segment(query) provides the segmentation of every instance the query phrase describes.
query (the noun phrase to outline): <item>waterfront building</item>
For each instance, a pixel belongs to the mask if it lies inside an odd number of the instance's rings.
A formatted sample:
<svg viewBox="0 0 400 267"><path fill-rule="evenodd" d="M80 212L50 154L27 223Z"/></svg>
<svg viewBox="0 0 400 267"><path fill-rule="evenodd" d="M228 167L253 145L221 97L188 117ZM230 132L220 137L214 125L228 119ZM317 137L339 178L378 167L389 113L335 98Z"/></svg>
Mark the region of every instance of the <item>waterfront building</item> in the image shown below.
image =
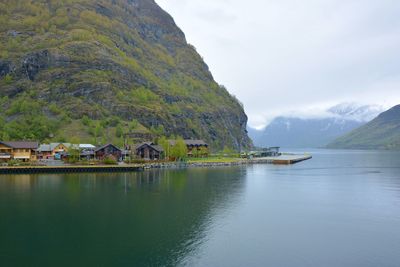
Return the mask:
<svg viewBox="0 0 400 267"><path fill-rule="evenodd" d="M145 142L135 146L135 156L141 159L148 160L160 160L164 151L164 149L160 146L152 142Z"/></svg>
<svg viewBox="0 0 400 267"><path fill-rule="evenodd" d="M36 153L37 153L38 146L38 142L24 141L12 141L8 142L4 141L0 141L0 161L7 162L11 160L20 160L25 162L36 161L37 159Z"/></svg>
<svg viewBox="0 0 400 267"><path fill-rule="evenodd" d="M95 157L100 160L104 160L106 158L110 156L114 157L117 161L120 161L122 157L122 150L112 144L108 144L106 145L105 145L96 149L95 152Z"/></svg>
<svg viewBox="0 0 400 267"><path fill-rule="evenodd" d="M198 140L186 139L184 141L187 147L188 156L191 157L204 156L208 156L209 152L209 145L203 140ZM169 140L171 146L173 146L177 143L176 142L175 140Z"/></svg>
<svg viewBox="0 0 400 267"><path fill-rule="evenodd" d="M41 159L59 158L62 154L68 153L69 148L70 150L71 144L69 143L52 143L48 144L41 144L38 149L38 158Z"/></svg>
<svg viewBox="0 0 400 267"><path fill-rule="evenodd" d="M95 158L95 154L96 146L95 146L91 144L80 144L79 143L78 148L80 152L80 159L88 160L92 160ZM75 146L77 145L72 145Z"/></svg>

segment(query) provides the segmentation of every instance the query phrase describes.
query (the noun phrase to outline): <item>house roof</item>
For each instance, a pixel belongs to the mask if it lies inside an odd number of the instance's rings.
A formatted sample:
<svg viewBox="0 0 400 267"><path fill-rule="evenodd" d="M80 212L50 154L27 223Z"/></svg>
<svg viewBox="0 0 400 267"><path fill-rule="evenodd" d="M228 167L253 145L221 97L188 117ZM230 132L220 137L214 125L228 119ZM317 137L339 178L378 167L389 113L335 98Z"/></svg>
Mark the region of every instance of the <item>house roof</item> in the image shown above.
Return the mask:
<svg viewBox="0 0 400 267"><path fill-rule="evenodd" d="M79 148L82 149L94 149L97 147L91 144L79 144Z"/></svg>
<svg viewBox="0 0 400 267"><path fill-rule="evenodd" d="M154 145L156 145L152 142L144 142L134 145L135 148L138 148L144 145L151 145L149 146Z"/></svg>
<svg viewBox="0 0 400 267"><path fill-rule="evenodd" d="M184 140L184 141L187 146L208 146L208 144L203 140L195 140L188 139ZM169 140L169 141L171 145L175 145L176 144L176 140Z"/></svg>
<svg viewBox="0 0 400 267"><path fill-rule="evenodd" d="M186 145L201 146L208 146L208 144L203 140L184 140L186 144Z"/></svg>
<svg viewBox="0 0 400 267"><path fill-rule="evenodd" d="M11 141L7 142L1 141L2 144L15 149L37 149L39 145L39 143L38 142L26 141Z"/></svg>
<svg viewBox="0 0 400 267"><path fill-rule="evenodd" d="M152 145L153 148L159 152L163 152L164 150L162 146L156 145Z"/></svg>
<svg viewBox="0 0 400 267"><path fill-rule="evenodd" d="M50 144L41 144L38 149L39 152L48 152L52 151L50 147Z"/></svg>
<svg viewBox="0 0 400 267"><path fill-rule="evenodd" d="M71 145L70 143L51 143L50 145L50 149L53 150L58 146L61 145L63 145L68 148L72 146Z"/></svg>
<svg viewBox="0 0 400 267"><path fill-rule="evenodd" d="M156 145L152 142L145 142L135 145L135 150L136 150L144 146L148 146L159 152L163 152L165 150L161 147L163 146Z"/></svg>
<svg viewBox="0 0 400 267"><path fill-rule="evenodd" d="M105 145L104 145L96 149L95 152L97 152L104 149L105 148L109 146L112 146L118 150L122 152L123 151L114 145L112 144L107 144Z"/></svg>
<svg viewBox="0 0 400 267"><path fill-rule="evenodd" d="M41 144L39 148L38 149L39 152L49 152L53 151L56 147L62 144L63 145L68 148L72 146L71 145L70 143L52 143L48 144Z"/></svg>

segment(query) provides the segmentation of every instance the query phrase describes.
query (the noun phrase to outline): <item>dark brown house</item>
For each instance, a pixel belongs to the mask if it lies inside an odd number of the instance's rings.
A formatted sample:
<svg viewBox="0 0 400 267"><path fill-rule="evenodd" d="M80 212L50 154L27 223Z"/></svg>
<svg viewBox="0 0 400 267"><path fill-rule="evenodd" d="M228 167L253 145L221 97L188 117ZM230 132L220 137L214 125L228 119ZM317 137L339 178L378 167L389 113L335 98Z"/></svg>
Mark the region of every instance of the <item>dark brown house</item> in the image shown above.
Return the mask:
<svg viewBox="0 0 400 267"><path fill-rule="evenodd" d="M149 142L145 142L135 146L135 154L138 158L146 160L160 160L164 151L162 147L154 144L155 143Z"/></svg>
<svg viewBox="0 0 400 267"><path fill-rule="evenodd" d="M209 146L205 141L201 140L196 140L186 139L184 141L187 147L188 155L189 157L196 156L208 156L209 152ZM175 145L176 141L174 140L170 140L170 145L173 146Z"/></svg>
<svg viewBox="0 0 400 267"><path fill-rule="evenodd" d="M188 156L208 156L209 153L208 148L209 147L207 143L205 141L201 140L185 140L186 146L187 144Z"/></svg>
<svg viewBox="0 0 400 267"><path fill-rule="evenodd" d="M121 159L122 155L122 150L115 146L111 144L106 144L108 145L105 145L96 149L95 152L95 157L100 160L104 160L106 158L110 156L112 156L118 161Z"/></svg>

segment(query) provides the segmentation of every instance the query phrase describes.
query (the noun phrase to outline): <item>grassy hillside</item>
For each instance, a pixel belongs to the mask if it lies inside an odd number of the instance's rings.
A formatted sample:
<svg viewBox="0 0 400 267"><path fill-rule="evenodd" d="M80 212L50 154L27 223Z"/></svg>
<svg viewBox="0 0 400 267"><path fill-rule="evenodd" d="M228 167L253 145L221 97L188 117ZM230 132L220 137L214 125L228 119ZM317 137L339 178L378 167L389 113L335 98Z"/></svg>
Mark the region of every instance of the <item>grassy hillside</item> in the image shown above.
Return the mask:
<svg viewBox="0 0 400 267"><path fill-rule="evenodd" d="M358 149L391 149L396 150L400 149L400 105L398 105L380 115L369 123L336 140L332 143L327 146L333 148Z"/></svg>
<svg viewBox="0 0 400 267"><path fill-rule="evenodd" d="M65 1L45 0L8 0L0 2L0 125L0 139L37 139L44 141L77 138L82 142L100 143L107 141L121 142L124 134L139 129L159 135L180 135L186 138L203 138L216 147L248 147L251 142L246 133L247 118L239 102L223 88L216 83L206 65L193 47L187 44L184 35L171 18L152 0L69 0Z"/></svg>

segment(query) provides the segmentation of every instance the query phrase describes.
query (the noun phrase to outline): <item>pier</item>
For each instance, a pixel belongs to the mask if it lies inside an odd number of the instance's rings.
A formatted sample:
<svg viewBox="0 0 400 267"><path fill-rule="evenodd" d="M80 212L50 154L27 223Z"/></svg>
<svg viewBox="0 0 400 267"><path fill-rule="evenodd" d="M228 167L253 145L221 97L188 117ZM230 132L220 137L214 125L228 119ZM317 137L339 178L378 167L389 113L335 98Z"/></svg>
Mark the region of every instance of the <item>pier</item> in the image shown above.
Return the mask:
<svg viewBox="0 0 400 267"><path fill-rule="evenodd" d="M253 163L260 163L258 164L264 163L280 165L290 165L302 162L307 160L312 159L312 155L306 154L282 154L282 155L274 157L268 157L258 158L252 159Z"/></svg>

